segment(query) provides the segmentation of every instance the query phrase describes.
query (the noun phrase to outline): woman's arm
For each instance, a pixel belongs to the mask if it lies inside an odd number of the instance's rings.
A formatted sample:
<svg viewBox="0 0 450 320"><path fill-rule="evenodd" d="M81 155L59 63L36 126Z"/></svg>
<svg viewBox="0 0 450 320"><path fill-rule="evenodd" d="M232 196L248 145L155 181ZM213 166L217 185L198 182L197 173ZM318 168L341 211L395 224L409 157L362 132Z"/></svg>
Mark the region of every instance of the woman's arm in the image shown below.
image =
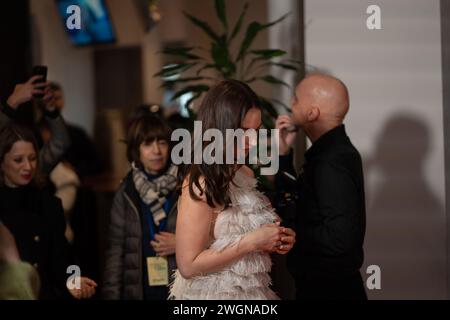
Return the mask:
<svg viewBox="0 0 450 320"><path fill-rule="evenodd" d="M46 118L51 132L51 137L49 142L43 146L39 153L39 158L40 170L45 174L49 174L55 167L61 159L70 146L71 142L67 127L63 119L56 110L55 112L46 114Z"/></svg>
<svg viewBox="0 0 450 320"><path fill-rule="evenodd" d="M182 276L186 278L191 278L202 274L214 272L222 269L231 263L254 251L274 251L276 246L281 239L282 231L280 227L276 224L264 226L254 231L243 236L240 242L225 249L219 252L209 249L207 249L210 241L210 230L214 208L209 207L205 200L199 201L195 201L190 197L187 184L185 184L180 200L177 224L176 251L176 256L178 268Z"/></svg>

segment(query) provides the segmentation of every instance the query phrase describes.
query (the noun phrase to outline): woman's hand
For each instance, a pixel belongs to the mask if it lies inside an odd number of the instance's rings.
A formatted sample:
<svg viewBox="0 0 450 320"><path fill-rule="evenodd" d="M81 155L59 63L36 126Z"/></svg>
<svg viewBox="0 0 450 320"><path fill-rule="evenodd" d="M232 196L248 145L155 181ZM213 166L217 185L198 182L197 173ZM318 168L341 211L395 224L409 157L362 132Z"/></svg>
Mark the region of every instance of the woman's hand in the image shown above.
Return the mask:
<svg viewBox="0 0 450 320"><path fill-rule="evenodd" d="M277 246L281 245L282 229L279 225L279 223L275 223L277 224L272 224L263 226L249 233L243 240L247 242L254 251L275 252L277 247Z"/></svg>
<svg viewBox="0 0 450 320"><path fill-rule="evenodd" d="M151 244L157 255L158 256L163 256L161 257L169 256L175 254L176 248L176 236L172 233L162 232L160 233L155 235L155 241L151 241Z"/></svg>
<svg viewBox="0 0 450 320"><path fill-rule="evenodd" d="M283 235L282 235L281 239L281 243L277 248L275 252L279 254L285 255L286 254L292 249L296 241L296 235L295 231L289 228L282 228Z"/></svg>
<svg viewBox="0 0 450 320"><path fill-rule="evenodd" d="M31 100L34 95L46 94L45 88L50 84L47 82L37 83L33 83L43 77L38 75L32 77L26 82L22 84L17 84L12 95L8 98L7 102L9 106L15 110L22 104L27 102Z"/></svg>
<svg viewBox="0 0 450 320"><path fill-rule="evenodd" d="M80 279L80 283L81 283L80 289L69 289L69 291L74 298L79 300L84 299L88 299L92 297L95 294L97 285L94 281L90 279L85 277L81 277Z"/></svg>

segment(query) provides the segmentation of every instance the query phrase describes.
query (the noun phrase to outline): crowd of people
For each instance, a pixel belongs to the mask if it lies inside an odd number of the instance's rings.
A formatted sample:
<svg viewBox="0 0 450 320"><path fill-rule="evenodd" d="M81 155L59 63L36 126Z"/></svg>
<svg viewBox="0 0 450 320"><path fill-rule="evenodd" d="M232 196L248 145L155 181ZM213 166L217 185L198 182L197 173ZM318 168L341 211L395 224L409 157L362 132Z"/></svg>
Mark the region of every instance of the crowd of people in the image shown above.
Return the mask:
<svg viewBox="0 0 450 320"><path fill-rule="evenodd" d="M275 123L280 132L280 170L274 179L278 196L268 198L258 187L258 180L250 167L239 164L188 164L176 167L171 160L172 128L164 117L148 107L137 108L129 118L126 130L127 157L131 168L118 188L111 207L106 252L97 253L105 256L101 279L92 279L84 273L78 276L75 287L68 284L68 267L76 265L79 258L73 243L84 234L77 234L71 226L71 217L82 177L99 173L101 168L93 143L81 129L66 123L61 114L64 107L63 89L57 83L37 83L38 77L33 77L25 83L17 85L11 96L0 106L0 299L91 299L95 297L114 300L219 299L280 299L279 294L273 290L271 276L272 254L288 255L288 267L296 282L297 299L367 299L359 270L362 265L365 224L364 188L361 159L345 131L344 120L349 108L348 92L342 81L327 75L317 74L306 77L297 87L292 103L292 115L282 115ZM217 129L225 135L227 129L258 130L262 125L262 106L257 96L247 84L234 80L223 80L206 94L198 111L197 120L203 122L202 130ZM293 168L292 146L301 127L313 144L305 155L306 162L299 176ZM21 123L16 111L20 106L31 101L40 106L42 116L32 126ZM293 196L289 203L289 212L279 204L286 194ZM250 143L247 139L242 146L244 155L249 155ZM42 99L33 98L38 94L45 95ZM204 142L202 152L209 146Z"/></svg>

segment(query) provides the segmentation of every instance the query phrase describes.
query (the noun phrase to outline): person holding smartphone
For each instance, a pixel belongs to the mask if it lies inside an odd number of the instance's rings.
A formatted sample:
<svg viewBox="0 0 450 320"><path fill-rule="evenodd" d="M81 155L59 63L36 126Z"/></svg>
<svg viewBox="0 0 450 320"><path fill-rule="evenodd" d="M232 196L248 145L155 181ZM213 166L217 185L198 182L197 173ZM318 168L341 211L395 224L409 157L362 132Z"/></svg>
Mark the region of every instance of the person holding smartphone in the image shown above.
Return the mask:
<svg viewBox="0 0 450 320"><path fill-rule="evenodd" d="M4 128L10 121L17 121L17 112L20 106L28 102L39 99L39 95L43 96L41 100L44 106L44 116L48 122L51 133L52 133L50 141L41 148L39 155L40 170L45 174L49 174L69 147L71 143L66 125L55 105L53 95L49 87L49 83L45 81L44 75L33 75L26 83L17 84L13 92L5 103L0 102L0 129Z"/></svg>

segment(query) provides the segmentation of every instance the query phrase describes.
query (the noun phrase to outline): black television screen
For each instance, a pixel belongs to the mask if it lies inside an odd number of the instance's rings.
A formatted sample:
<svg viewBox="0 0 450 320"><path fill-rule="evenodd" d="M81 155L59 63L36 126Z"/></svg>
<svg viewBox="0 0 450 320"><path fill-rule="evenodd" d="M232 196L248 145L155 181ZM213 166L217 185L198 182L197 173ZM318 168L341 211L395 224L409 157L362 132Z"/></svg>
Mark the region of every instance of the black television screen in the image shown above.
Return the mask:
<svg viewBox="0 0 450 320"><path fill-rule="evenodd" d="M115 42L116 39L114 30L111 19L104 0L56 0L58 11L63 21L63 25L70 38L72 43L78 46L84 46L88 45L110 43ZM81 25L80 28L69 28L67 24L68 20L73 21L73 15L75 11L67 10L75 6L79 9Z"/></svg>

